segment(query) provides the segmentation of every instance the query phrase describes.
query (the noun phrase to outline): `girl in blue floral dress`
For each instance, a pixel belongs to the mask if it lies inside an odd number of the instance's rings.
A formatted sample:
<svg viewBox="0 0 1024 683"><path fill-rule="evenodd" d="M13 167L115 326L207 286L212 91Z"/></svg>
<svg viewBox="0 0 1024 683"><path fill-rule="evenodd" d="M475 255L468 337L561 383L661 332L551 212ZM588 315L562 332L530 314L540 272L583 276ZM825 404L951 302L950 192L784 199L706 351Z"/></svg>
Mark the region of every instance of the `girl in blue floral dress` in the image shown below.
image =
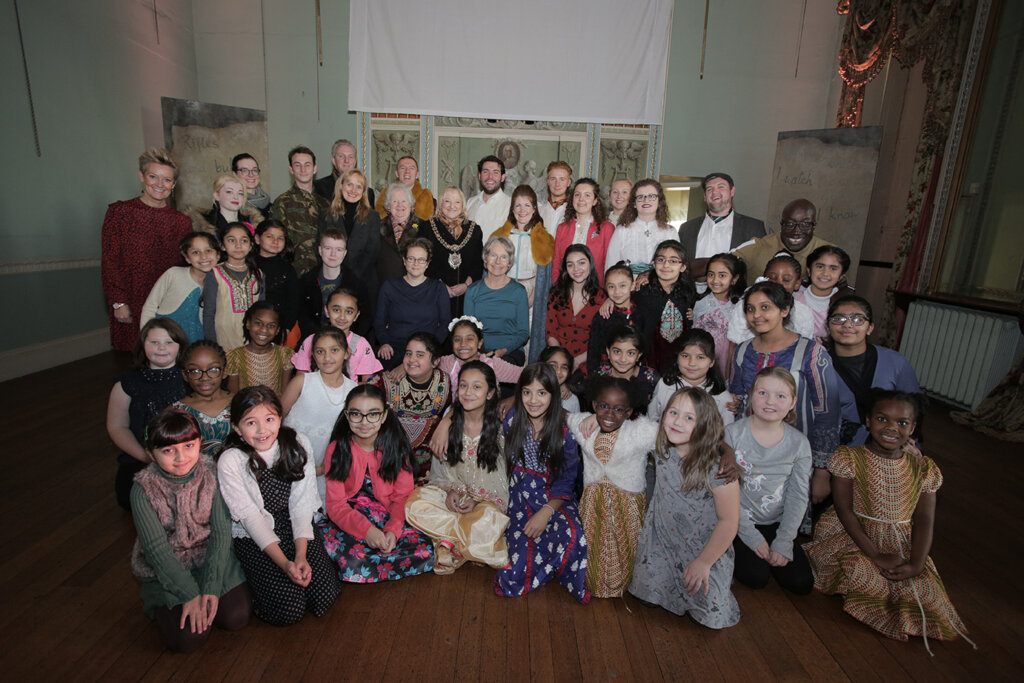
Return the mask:
<svg viewBox="0 0 1024 683"><path fill-rule="evenodd" d="M326 517L318 523L323 532L327 553L339 566L339 576L344 582L371 583L401 578L432 571L434 562L434 550L429 538L405 522L405 504L414 487L411 465L411 445L397 417L388 407L383 393L377 386L364 384L352 389L334 428L324 461L326 480Z"/></svg>
<svg viewBox="0 0 1024 683"><path fill-rule="evenodd" d="M496 574L494 585L497 594L510 597L523 595L554 579L563 586L581 603L589 602L591 595L585 584L587 561L587 545L574 494L574 486L579 468L577 444L567 429L561 404L560 389L554 369L544 363L535 363L525 367L517 385L514 408L505 419L505 446L510 470L508 516L510 521L506 534L510 563Z"/></svg>

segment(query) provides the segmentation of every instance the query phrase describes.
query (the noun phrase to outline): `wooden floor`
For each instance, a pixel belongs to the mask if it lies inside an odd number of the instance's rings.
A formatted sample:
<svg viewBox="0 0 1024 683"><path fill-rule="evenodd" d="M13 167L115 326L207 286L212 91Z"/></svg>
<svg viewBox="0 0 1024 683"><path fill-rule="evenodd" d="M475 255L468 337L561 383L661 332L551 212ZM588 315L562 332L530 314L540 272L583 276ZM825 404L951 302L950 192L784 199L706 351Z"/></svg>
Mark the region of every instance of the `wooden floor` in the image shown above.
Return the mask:
<svg viewBox="0 0 1024 683"><path fill-rule="evenodd" d="M449 577L421 576L385 585L347 586L325 618L308 617L290 628L274 628L255 620L239 633L215 631L205 648L189 656L164 653L153 627L144 616L127 560L134 536L131 520L113 501L114 449L104 430L104 417L109 380L125 366L125 359L110 353L0 384L4 470L0 486L0 671L4 680L155 680L192 678L205 680L522 680L799 679L970 680L1015 679L1024 665L1021 586L1022 470L1020 446L997 441L954 425L942 411L934 411L926 425L927 452L941 465L946 481L940 492L933 556L979 650L962 641L932 644L936 656L930 658L920 640L901 643L879 636L842 613L840 599L819 594L794 598L773 585L761 591L734 588L743 614L739 625L718 633L632 599L598 600L581 607L555 584L519 600L497 597L491 590L492 571L469 566Z"/></svg>

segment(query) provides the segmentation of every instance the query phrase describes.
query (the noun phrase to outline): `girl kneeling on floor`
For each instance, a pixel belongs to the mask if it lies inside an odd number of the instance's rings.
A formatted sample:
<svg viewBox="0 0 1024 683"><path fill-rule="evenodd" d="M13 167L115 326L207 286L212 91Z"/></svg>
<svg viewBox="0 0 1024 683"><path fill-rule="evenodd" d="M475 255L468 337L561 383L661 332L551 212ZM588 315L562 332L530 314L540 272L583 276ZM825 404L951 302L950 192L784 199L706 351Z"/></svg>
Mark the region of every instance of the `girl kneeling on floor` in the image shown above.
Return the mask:
<svg viewBox="0 0 1024 683"><path fill-rule="evenodd" d="M138 536L131 557L131 570L141 585L144 612L155 620L160 637L166 647L174 652L193 652L205 643L214 624L226 630L238 630L248 623L250 612L249 593L242 570L232 550L230 518L217 486L214 462L201 454L202 438L198 424L191 415L175 409L166 409L148 424L146 450L153 462L136 475L130 494L133 517Z"/></svg>
<svg viewBox="0 0 1024 683"><path fill-rule="evenodd" d="M313 516L321 505L317 494L315 467L308 438L281 424L282 407L275 393L264 385L242 389L231 401L232 432L218 461L219 485L233 521L234 547L251 587L254 614L271 625L289 625L302 619L307 610L322 617L337 598L340 587L324 549L323 539L313 523Z"/></svg>

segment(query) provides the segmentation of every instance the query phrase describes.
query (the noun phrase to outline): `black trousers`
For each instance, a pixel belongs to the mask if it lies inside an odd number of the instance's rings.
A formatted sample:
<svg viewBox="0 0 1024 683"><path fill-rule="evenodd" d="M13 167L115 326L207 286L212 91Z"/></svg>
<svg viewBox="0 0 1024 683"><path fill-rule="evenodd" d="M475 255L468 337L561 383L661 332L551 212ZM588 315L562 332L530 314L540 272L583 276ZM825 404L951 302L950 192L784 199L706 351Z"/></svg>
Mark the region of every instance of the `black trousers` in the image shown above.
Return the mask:
<svg viewBox="0 0 1024 683"><path fill-rule="evenodd" d="M191 633L191 623L187 622L184 629L179 627L183 610L181 604L170 609L160 606L155 609L154 618L161 639L166 647L173 652L186 653L193 652L204 644L209 638L212 627L201 633ZM250 617L250 595L247 584L243 582L219 598L217 613L213 623L220 628L230 631L239 630L247 625Z"/></svg>
<svg viewBox="0 0 1024 683"><path fill-rule="evenodd" d="M794 541L793 552L793 559L786 565L782 567L771 566L737 537L734 541L735 559L734 578L745 586L756 589L764 588L772 577L783 588L795 594L802 595L810 593L813 588L814 580L808 561L799 543ZM779 524L756 525L756 529L762 534L770 545L775 539Z"/></svg>

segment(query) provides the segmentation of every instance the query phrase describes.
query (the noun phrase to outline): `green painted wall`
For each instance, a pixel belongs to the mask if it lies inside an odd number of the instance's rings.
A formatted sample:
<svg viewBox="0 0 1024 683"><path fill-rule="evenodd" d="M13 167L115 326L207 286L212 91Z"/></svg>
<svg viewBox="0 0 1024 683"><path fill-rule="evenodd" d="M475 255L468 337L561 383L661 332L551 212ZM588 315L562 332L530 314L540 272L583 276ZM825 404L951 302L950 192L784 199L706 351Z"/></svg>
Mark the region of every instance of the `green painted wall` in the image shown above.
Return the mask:
<svg viewBox="0 0 1024 683"><path fill-rule="evenodd" d="M36 155L13 3L3 3L0 12L0 146L4 151L0 174L0 268L7 264L46 260L100 258L100 228L107 203L139 194L137 157L145 147L162 144L159 96L193 97L197 94L190 0L161 0L156 17L150 4L118 0L83 2L36 0L18 3L42 155ZM99 269L80 270L57 270L38 275L0 275L0 314L5 322L0 328L0 351L105 327L106 311L100 290Z"/></svg>

